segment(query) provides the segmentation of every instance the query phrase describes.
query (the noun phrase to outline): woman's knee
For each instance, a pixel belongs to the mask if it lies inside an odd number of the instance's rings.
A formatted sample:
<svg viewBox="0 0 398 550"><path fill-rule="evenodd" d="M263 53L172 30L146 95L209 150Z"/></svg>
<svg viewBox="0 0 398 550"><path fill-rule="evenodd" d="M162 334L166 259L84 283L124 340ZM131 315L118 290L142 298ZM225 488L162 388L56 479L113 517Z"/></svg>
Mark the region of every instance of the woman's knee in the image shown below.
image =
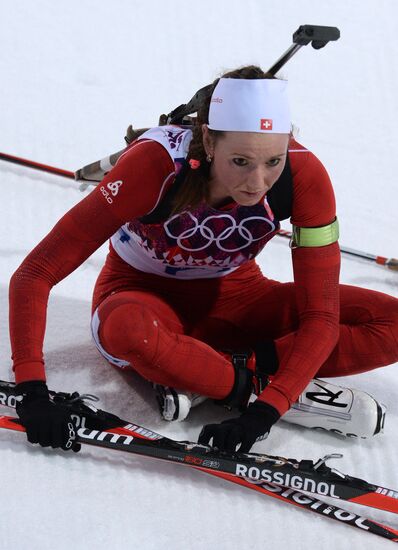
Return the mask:
<svg viewBox="0 0 398 550"><path fill-rule="evenodd" d="M99 311L100 322L99 337L101 344L107 352L117 357L124 359L131 360L131 355L144 358L149 362L156 354L156 352L160 322L156 313L142 303L130 301L129 303L120 304L116 307L112 308L106 315L101 315L101 308Z"/></svg>

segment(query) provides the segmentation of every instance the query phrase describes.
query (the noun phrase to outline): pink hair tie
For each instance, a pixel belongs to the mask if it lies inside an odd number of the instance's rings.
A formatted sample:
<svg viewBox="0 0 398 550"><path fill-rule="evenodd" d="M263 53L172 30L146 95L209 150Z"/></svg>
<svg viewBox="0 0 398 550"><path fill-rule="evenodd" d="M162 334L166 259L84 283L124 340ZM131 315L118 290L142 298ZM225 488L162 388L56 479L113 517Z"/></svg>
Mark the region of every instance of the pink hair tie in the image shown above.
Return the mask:
<svg viewBox="0 0 398 550"><path fill-rule="evenodd" d="M197 170L199 168L201 164L200 160L194 159L190 159L189 162L190 166L192 170Z"/></svg>

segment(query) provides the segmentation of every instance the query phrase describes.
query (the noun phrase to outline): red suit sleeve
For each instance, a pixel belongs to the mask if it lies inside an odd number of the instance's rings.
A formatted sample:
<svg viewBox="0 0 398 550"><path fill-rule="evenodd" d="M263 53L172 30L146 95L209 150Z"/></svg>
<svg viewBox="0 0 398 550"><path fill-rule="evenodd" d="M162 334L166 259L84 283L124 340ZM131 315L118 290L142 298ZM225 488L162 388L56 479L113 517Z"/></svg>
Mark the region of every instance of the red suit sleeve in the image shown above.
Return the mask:
<svg viewBox="0 0 398 550"><path fill-rule="evenodd" d="M283 415L297 399L326 360L337 343L339 334L339 288L340 254L338 242L322 247L305 247L292 249L292 255L297 309L299 317L299 326L297 331L276 341L276 347L279 360L279 368L272 382L261 395L260 399L274 406ZM333 190L328 174L322 164L312 153L305 151L291 155L291 162L293 177L293 206L291 223L299 227L317 227L329 224L335 219L335 202Z"/></svg>
<svg viewBox="0 0 398 550"><path fill-rule="evenodd" d="M45 380L45 373L43 355L43 344L46 321L46 313L49 293L52 287L70 274L78 267L128 220L146 214L154 208L174 178L174 165L166 150L156 142L142 140L135 143L122 155L116 165L93 191L63 216L51 231L26 258L11 278L9 290L10 310L10 332L13 366L17 383L29 380Z"/></svg>

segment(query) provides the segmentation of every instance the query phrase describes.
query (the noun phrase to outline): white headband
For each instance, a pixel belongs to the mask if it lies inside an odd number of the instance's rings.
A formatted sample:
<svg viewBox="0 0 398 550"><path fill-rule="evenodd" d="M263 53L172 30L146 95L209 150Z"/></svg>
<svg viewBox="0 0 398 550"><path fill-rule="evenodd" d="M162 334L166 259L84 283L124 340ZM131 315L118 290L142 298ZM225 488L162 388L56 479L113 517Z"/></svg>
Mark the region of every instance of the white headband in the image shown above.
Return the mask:
<svg viewBox="0 0 398 550"><path fill-rule="evenodd" d="M213 130L267 133L290 133L291 129L290 112L286 92L287 82L276 79L245 79L221 78L217 84L212 95L209 112L209 128Z"/></svg>

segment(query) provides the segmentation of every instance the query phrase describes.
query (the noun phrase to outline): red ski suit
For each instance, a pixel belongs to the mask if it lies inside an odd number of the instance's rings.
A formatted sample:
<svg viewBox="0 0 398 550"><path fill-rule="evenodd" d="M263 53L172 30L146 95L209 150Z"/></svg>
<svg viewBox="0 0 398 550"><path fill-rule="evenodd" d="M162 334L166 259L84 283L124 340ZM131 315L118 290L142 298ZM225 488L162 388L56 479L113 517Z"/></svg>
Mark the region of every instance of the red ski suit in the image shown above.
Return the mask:
<svg viewBox="0 0 398 550"><path fill-rule="evenodd" d="M281 283L264 277L254 260L246 258L238 268L225 275L206 278L180 278L142 271L125 261L112 246L94 289L93 312L97 311L99 322L99 343L107 353L121 360L146 378L158 383L221 399L230 393L234 379L233 366L217 349L252 346L259 341L273 339L280 365L271 385L258 397L284 414L314 376L337 376L358 373L398 361L398 300L381 293L339 284L340 253L338 243L322 247L292 249L294 283ZM66 214L24 261L13 276L10 285L10 327L13 359L16 381L45 380L43 344L48 296L51 288L85 261L97 248L129 222L134 226L136 220L153 210L173 183L176 167L167 151L158 142L147 140L129 148L99 186ZM331 223L335 218L335 201L329 178L319 159L293 141L289 153L293 182L292 224L301 227L316 227ZM231 211L237 205L232 204L218 213ZM182 250L173 248L174 257Z"/></svg>

